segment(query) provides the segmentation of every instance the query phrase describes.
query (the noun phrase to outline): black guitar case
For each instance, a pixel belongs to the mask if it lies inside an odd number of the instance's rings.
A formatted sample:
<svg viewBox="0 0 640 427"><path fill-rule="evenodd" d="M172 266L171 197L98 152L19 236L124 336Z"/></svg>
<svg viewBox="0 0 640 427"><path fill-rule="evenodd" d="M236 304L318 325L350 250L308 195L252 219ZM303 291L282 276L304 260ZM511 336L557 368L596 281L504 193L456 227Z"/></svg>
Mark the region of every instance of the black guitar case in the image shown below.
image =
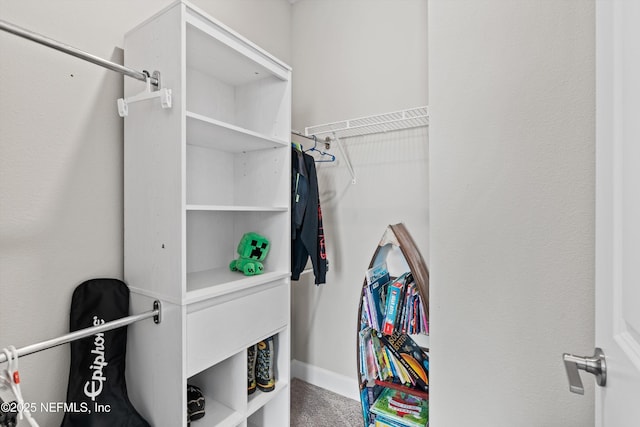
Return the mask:
<svg viewBox="0 0 640 427"><path fill-rule="evenodd" d="M149 423L137 412L128 398L125 376L127 326L116 329L71 342L71 358L67 396L67 405L61 427L149 427ZM129 290L125 283L116 279L93 279L80 284L73 293L70 314L70 332L112 321L129 315Z"/></svg>

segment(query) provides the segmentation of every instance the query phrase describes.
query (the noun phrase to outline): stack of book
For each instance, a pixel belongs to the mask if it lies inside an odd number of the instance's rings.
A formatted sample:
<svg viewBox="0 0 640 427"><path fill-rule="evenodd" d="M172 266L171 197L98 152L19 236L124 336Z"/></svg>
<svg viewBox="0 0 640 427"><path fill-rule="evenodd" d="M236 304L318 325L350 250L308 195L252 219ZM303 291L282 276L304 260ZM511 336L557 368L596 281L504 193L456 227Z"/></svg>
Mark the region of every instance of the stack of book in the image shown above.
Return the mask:
<svg viewBox="0 0 640 427"><path fill-rule="evenodd" d="M360 331L360 355L361 377L366 384L372 384L377 380L414 388L416 392L428 392L428 377L429 361L427 352L420 348L407 334L395 333L389 336L384 335L368 327L366 327Z"/></svg>
<svg viewBox="0 0 640 427"><path fill-rule="evenodd" d="M426 312L415 283L410 272L406 272L397 278L391 279L384 263L367 271L367 285L364 289L362 303L363 321L369 326L388 335L396 331L408 334L428 334L428 323L426 317Z"/></svg>
<svg viewBox="0 0 640 427"><path fill-rule="evenodd" d="M407 393L389 388L385 388L380 394L373 405L370 409L371 413L375 414L375 427L425 427L428 423L428 401Z"/></svg>
<svg viewBox="0 0 640 427"><path fill-rule="evenodd" d="M428 325L423 304L410 272L405 273L396 278L391 278L385 263L368 270L362 296L362 316L360 320L359 342L360 372L362 383L361 401L363 406L363 415L367 426L411 427L426 426L428 422L428 384L429 360L428 353L414 342L409 334L428 333Z"/></svg>

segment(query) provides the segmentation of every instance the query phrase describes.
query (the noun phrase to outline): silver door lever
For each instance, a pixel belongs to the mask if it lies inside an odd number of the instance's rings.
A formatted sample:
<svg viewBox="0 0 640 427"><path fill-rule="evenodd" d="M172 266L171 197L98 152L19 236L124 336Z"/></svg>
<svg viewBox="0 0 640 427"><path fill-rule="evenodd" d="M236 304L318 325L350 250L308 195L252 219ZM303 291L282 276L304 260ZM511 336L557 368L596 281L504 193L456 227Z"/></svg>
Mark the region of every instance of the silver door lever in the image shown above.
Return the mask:
<svg viewBox="0 0 640 427"><path fill-rule="evenodd" d="M604 354L601 348L596 348L593 357L581 357L566 353L563 354L563 359L570 385L570 391L579 394L584 394L584 388L578 370L580 369L595 375L597 384L603 388L606 384L606 363Z"/></svg>

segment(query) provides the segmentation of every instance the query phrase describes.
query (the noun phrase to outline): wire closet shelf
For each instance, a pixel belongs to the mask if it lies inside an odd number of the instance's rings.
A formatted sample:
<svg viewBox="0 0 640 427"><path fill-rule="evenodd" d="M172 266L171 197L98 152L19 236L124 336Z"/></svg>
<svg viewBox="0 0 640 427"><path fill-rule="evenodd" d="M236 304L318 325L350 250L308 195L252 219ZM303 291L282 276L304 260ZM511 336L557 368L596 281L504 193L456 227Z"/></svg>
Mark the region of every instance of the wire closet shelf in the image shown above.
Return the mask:
<svg viewBox="0 0 640 427"><path fill-rule="evenodd" d="M370 116L336 122L306 127L305 132L305 136L327 136L333 139L338 138L346 138L377 133L381 133L419 127L428 126L429 122L428 106L422 106L393 112Z"/></svg>
<svg viewBox="0 0 640 427"><path fill-rule="evenodd" d="M347 138L359 136L429 126L429 121L428 106L422 106L393 112L370 116L336 122L312 126L304 128L306 137L324 137L325 140L331 140L336 141L339 149L346 162L346 165L351 175L353 184L357 182L356 174L342 145L341 138Z"/></svg>

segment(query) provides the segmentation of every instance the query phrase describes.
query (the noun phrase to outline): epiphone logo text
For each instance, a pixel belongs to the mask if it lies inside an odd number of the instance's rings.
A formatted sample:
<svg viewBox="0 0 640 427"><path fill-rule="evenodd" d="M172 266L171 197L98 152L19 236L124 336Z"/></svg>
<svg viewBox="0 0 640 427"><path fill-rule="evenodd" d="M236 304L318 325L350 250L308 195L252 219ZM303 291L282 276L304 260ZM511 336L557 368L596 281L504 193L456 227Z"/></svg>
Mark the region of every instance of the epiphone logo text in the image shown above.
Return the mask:
<svg viewBox="0 0 640 427"><path fill-rule="evenodd" d="M90 353L95 355L93 363L88 367L93 371L92 373L91 380L86 382L84 386L84 394L93 401L101 394L106 377L104 375L103 370L107 365L105 358L105 344L104 333L96 333L94 340L94 347ZM94 315L93 320L93 325L97 326L105 323L105 321Z"/></svg>

